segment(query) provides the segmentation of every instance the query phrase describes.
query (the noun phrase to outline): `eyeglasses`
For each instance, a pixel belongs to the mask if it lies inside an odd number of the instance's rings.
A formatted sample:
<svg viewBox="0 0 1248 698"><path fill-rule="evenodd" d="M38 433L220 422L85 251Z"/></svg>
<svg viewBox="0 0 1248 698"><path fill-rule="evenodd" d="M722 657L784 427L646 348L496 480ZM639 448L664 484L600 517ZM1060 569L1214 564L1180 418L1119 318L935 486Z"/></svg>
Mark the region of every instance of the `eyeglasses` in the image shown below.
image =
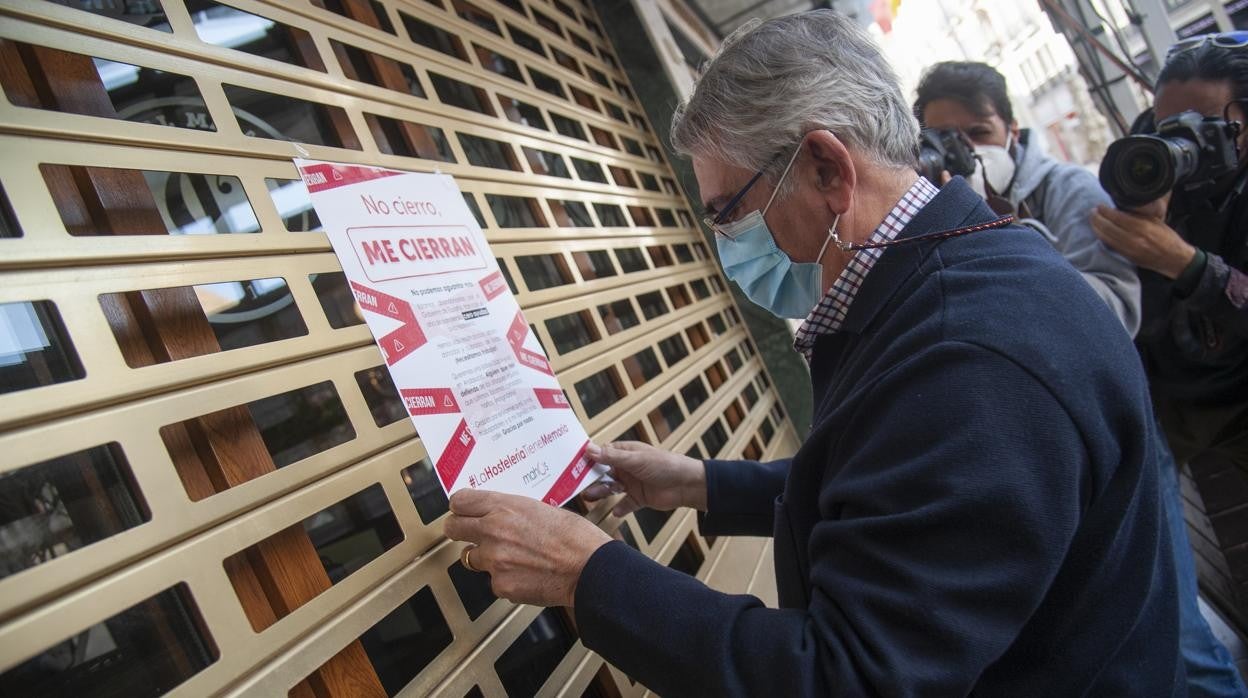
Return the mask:
<svg viewBox="0 0 1248 698"><path fill-rule="evenodd" d="M728 236L721 230L721 225L727 220L729 215L734 211L741 201L765 172L765 168L756 173L741 190L739 190L715 216L703 216L703 223L717 235Z"/></svg>
<svg viewBox="0 0 1248 698"><path fill-rule="evenodd" d="M1212 43L1215 47L1230 49L1239 49L1248 47L1248 31L1241 30L1228 32L1196 36L1177 42L1168 49L1166 56L1167 63L1176 55L1201 47L1207 43Z"/></svg>
<svg viewBox="0 0 1248 698"><path fill-rule="evenodd" d="M779 160L783 153L778 153L772 160L752 177L741 190L736 193L715 216L703 216L703 223L716 235L729 238L735 237L732 231L726 229L730 214L735 210L746 195L765 173L769 169ZM768 208L779 192L779 184L784 178L800 153L805 140L805 134L791 156L784 170L777 181L777 187L768 201L763 211Z"/></svg>

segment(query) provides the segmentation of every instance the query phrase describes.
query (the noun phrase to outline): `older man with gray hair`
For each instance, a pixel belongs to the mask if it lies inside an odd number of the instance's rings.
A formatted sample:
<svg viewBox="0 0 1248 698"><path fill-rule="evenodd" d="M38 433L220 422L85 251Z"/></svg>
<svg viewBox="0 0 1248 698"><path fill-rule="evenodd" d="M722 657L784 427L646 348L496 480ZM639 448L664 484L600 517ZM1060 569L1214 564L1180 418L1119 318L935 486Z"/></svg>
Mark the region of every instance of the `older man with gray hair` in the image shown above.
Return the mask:
<svg viewBox="0 0 1248 698"><path fill-rule="evenodd" d="M704 535L773 535L779 609L767 608L757 597L719 593L642 555L574 514L518 497L469 490L452 496L446 535L475 544L464 553L465 565L490 573L496 594L521 602L572 607L584 644L660 695L756 696L977 695L1181 695L1175 579L1160 511L1146 384L1129 339L1105 304L1041 236L996 216L960 178L939 190L914 173L918 128L884 59L865 33L839 14L817 11L748 25L728 38L673 121L673 143L691 157L726 274L756 303L783 317L805 318L794 345L809 360L816 408L811 433L793 458L769 463L693 459L630 441L592 449L593 456L612 467L615 483L593 485L590 500L624 493L613 509L696 507Z"/></svg>

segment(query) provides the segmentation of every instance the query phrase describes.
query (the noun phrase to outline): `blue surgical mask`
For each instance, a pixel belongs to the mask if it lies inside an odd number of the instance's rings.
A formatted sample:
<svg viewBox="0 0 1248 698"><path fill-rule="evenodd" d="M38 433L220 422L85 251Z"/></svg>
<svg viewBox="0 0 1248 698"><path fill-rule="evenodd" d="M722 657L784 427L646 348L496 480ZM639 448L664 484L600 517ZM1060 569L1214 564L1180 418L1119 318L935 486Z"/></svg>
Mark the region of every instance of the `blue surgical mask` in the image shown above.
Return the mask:
<svg viewBox="0 0 1248 698"><path fill-rule="evenodd" d="M751 301L782 318L805 319L823 296L822 283L823 269L820 262L829 242L833 239L839 215L836 218L815 262L795 263L777 245L764 217L774 200L784 179L801 149L800 144L776 185L776 189L762 211L756 210L738 220L717 225L716 244L724 271L728 278L737 283Z"/></svg>

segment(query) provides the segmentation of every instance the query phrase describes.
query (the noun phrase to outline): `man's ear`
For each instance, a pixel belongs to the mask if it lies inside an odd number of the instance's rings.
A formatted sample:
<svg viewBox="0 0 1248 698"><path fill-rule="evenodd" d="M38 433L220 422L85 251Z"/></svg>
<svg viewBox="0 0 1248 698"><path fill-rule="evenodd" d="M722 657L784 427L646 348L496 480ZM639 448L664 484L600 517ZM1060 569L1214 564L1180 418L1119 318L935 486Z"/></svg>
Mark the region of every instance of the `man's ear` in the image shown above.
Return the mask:
<svg viewBox="0 0 1248 698"><path fill-rule="evenodd" d="M843 211L848 208L852 192L857 184L857 178L853 158L843 142L828 130L819 130L809 134L806 140L811 156L810 161L812 170L807 171L814 174L816 188L834 201L834 210Z"/></svg>

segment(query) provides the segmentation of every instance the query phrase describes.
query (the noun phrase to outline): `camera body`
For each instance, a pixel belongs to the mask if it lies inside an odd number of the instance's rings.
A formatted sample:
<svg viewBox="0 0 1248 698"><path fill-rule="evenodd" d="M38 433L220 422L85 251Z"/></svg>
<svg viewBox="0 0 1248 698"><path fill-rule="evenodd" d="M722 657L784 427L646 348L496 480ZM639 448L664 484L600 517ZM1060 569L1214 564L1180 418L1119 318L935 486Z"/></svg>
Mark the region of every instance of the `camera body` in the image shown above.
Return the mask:
<svg viewBox="0 0 1248 698"><path fill-rule="evenodd" d="M1135 207L1158 199L1176 188L1186 190L1197 189L1237 169L1239 164L1235 141L1239 131L1239 124L1216 117L1206 117L1196 111L1186 111L1156 123L1156 134L1127 136L1110 144L1100 167L1100 182L1116 204L1122 207Z"/></svg>
<svg viewBox="0 0 1248 698"><path fill-rule="evenodd" d="M975 170L978 162L974 151L974 147L961 132L955 129L941 129L923 128L920 135L920 145L917 168L919 173L937 186L941 185L941 172L948 171L951 175L970 176Z"/></svg>

